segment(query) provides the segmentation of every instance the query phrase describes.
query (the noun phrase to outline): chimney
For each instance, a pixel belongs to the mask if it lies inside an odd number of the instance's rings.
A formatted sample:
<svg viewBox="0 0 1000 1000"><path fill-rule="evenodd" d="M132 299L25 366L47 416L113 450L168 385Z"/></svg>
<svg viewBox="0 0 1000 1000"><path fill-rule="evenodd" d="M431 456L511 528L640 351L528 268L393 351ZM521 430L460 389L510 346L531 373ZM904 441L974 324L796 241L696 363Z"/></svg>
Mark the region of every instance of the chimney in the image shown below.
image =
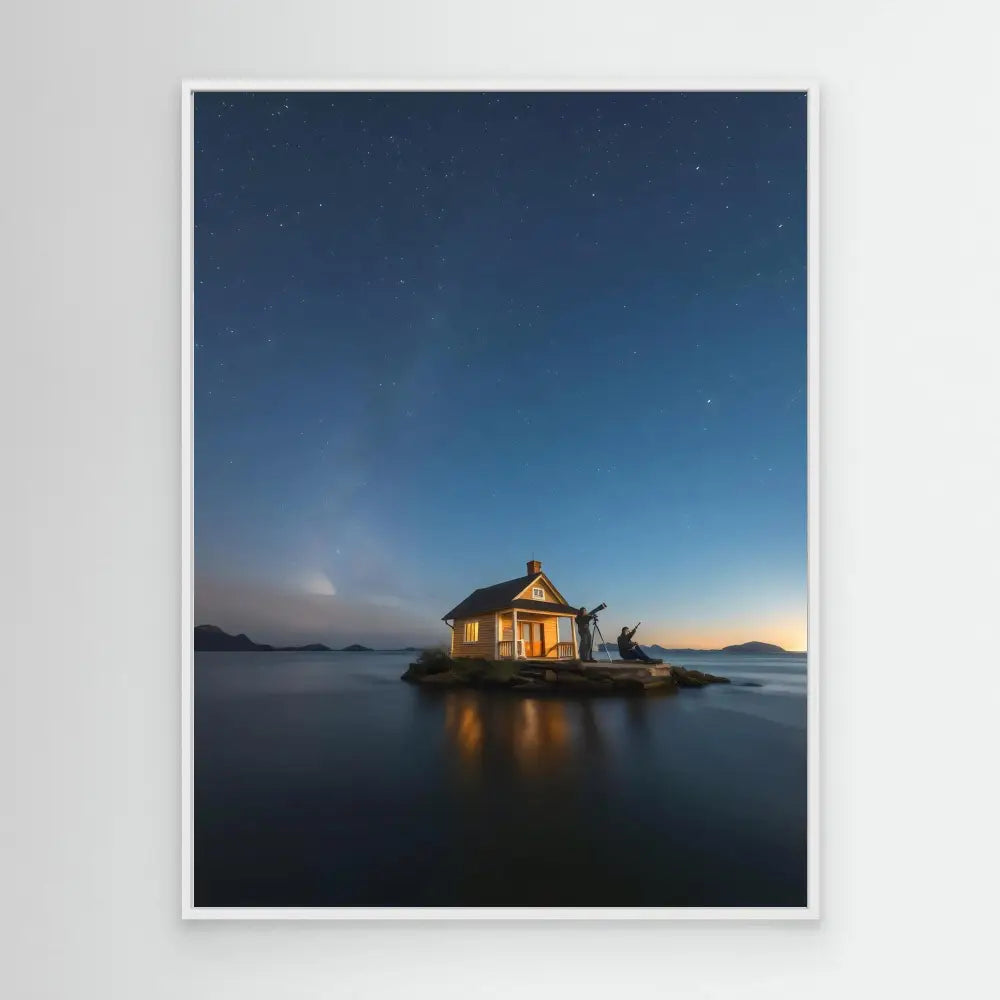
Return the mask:
<svg viewBox="0 0 1000 1000"><path fill-rule="evenodd" d="M534 576L541 572L541 562L533 559L527 562L527 574L530 576Z"/></svg>

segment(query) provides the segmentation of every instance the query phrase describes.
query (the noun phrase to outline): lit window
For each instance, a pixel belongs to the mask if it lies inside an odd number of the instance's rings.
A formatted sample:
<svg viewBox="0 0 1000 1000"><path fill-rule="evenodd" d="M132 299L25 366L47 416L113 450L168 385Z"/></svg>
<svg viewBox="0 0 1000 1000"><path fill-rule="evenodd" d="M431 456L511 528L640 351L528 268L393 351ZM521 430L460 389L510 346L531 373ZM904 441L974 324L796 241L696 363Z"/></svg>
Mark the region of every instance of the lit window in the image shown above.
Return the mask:
<svg viewBox="0 0 1000 1000"><path fill-rule="evenodd" d="M478 641L479 631L479 621L474 621L465 623L464 630L464 639L466 643L474 643Z"/></svg>
<svg viewBox="0 0 1000 1000"><path fill-rule="evenodd" d="M539 587L535 587L532 591L532 595L533 599L544 600L544 592L543 588Z"/></svg>

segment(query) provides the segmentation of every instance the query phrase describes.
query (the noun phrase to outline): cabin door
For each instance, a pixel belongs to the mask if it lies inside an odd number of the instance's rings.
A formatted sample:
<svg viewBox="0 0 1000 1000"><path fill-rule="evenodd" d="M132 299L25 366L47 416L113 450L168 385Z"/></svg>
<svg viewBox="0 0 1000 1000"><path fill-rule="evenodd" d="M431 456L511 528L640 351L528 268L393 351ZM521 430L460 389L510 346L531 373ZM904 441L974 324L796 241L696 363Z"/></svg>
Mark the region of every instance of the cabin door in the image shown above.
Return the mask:
<svg viewBox="0 0 1000 1000"><path fill-rule="evenodd" d="M524 656L530 658L543 657L544 653L543 625L539 622L521 622L520 625Z"/></svg>

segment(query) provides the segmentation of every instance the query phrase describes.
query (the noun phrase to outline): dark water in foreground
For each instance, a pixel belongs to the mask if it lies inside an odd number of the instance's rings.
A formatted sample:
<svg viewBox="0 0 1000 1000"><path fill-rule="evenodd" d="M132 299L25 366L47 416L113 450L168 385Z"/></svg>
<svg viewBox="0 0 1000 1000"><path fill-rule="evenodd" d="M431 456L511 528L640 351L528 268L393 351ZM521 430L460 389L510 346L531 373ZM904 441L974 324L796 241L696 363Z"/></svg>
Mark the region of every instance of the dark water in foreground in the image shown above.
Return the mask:
<svg viewBox="0 0 1000 1000"><path fill-rule="evenodd" d="M195 905L204 906L463 905L584 905L743 906L806 904L806 728L805 657L755 657L701 654L670 657L677 663L763 684L760 688L719 686L662 697L579 699L516 696L505 692L430 691L398 681L410 658L406 654L197 653L195 667Z"/></svg>

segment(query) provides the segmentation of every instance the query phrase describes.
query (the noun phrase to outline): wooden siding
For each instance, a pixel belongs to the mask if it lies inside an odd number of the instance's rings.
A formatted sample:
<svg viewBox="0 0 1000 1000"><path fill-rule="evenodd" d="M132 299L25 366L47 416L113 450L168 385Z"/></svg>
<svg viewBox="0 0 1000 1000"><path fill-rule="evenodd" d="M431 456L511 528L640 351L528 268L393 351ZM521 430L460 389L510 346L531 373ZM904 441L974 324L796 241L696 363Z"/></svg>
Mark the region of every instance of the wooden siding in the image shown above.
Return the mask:
<svg viewBox="0 0 1000 1000"><path fill-rule="evenodd" d="M469 618L457 619L454 623L454 629L452 635L452 657L472 657L492 659L495 654L495 641L496 633L494 612ZM474 621L479 623L478 642L470 643L465 641L465 624Z"/></svg>

